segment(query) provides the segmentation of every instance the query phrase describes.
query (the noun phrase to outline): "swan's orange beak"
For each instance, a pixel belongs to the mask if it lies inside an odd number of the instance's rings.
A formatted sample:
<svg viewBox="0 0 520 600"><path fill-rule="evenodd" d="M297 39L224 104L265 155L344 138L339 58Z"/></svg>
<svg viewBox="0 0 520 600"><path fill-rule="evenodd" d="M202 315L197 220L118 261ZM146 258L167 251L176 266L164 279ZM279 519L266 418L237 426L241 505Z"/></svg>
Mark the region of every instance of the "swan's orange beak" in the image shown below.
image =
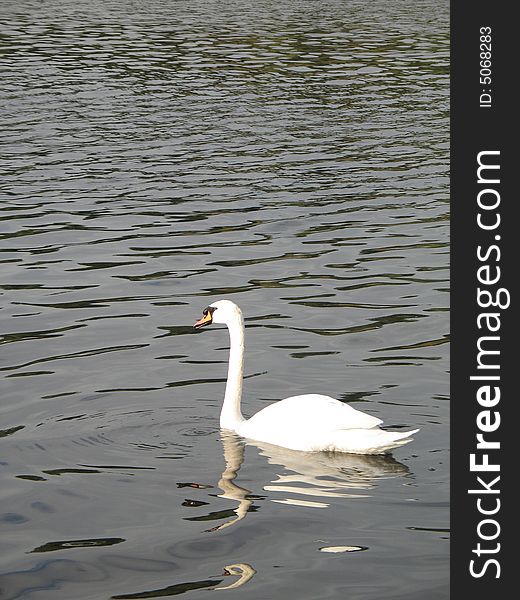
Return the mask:
<svg viewBox="0 0 520 600"><path fill-rule="evenodd" d="M203 311L203 317L194 324L193 327L198 329L206 325L208 325L212 323L212 311L208 308Z"/></svg>

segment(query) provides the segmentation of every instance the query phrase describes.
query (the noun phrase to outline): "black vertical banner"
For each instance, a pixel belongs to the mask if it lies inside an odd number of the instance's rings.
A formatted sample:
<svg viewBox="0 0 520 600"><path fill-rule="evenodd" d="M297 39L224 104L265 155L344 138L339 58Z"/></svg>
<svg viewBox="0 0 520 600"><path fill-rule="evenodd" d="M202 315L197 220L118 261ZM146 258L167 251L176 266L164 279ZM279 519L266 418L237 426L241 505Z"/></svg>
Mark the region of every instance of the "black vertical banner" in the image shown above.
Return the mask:
<svg viewBox="0 0 520 600"><path fill-rule="evenodd" d="M513 141L518 135L518 117L513 105L515 95L518 52L512 33L517 21L513 16L513 3L476 1L472 2L452 1L451 8L451 176L452 319L452 404L451 447L452 503L451 582L453 594L476 600L494 598L513 589L513 531L517 525L511 517L511 507L519 503L512 490L514 449L512 432L513 408L519 400L513 363L518 353L514 343L519 329L516 314L517 299L510 290L519 271L518 264L520 235L517 231L518 193L513 192L513 182L519 170Z"/></svg>

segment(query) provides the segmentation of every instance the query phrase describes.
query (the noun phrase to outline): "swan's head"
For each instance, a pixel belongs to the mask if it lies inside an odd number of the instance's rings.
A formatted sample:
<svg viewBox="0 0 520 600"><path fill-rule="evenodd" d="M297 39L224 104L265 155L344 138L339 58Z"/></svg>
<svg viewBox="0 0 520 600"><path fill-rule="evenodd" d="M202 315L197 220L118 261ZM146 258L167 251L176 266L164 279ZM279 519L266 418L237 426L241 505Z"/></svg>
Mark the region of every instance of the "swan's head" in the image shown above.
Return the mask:
<svg viewBox="0 0 520 600"><path fill-rule="evenodd" d="M197 321L194 325L197 329L213 323L228 325L233 322L242 320L242 314L240 309L234 302L227 300L220 300L213 303L204 309L202 318Z"/></svg>

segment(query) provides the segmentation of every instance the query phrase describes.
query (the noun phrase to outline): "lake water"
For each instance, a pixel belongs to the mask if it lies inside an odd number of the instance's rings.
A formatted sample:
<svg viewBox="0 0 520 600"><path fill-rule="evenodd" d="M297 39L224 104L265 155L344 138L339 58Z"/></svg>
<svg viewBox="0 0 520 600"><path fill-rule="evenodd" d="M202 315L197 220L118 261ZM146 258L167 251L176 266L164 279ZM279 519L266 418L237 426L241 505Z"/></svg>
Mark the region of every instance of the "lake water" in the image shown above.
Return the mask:
<svg viewBox="0 0 520 600"><path fill-rule="evenodd" d="M207 598L207 591L227 588L228 597L375 600L447 599L449 563L448 467L449 395L448 113L449 15L447 1L238 1L96 0L2 1L0 15L1 146L0 263L1 402L0 409L0 597L4 600L89 600L169 597ZM387 456L306 454L244 442L219 431L218 421L226 374L228 335L220 325L194 332L192 325L206 305L221 297L237 301L246 316L246 374L243 410L249 415L281 397L313 392L331 395L383 420L392 429L421 427L415 441Z"/></svg>

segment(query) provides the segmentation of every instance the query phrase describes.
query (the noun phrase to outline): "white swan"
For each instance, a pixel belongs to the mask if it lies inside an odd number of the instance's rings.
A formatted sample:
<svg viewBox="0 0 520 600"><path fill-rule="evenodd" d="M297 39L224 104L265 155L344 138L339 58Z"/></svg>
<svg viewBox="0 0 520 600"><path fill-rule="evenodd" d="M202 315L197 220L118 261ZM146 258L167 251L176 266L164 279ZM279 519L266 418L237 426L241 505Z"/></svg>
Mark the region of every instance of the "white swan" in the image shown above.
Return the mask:
<svg viewBox="0 0 520 600"><path fill-rule="evenodd" d="M290 397L267 406L249 419L244 418L240 409L242 390L244 355L244 322L240 307L228 300L220 300L213 303L203 311L203 317L193 325L198 328L214 323L227 325L230 337L230 348L228 372L225 395L220 417L220 428L234 431L243 437L299 451L335 451L362 454L382 454L393 448L403 445L411 441L411 436L419 430L400 432L384 431L378 427L383 421L328 396L311 394Z"/></svg>

